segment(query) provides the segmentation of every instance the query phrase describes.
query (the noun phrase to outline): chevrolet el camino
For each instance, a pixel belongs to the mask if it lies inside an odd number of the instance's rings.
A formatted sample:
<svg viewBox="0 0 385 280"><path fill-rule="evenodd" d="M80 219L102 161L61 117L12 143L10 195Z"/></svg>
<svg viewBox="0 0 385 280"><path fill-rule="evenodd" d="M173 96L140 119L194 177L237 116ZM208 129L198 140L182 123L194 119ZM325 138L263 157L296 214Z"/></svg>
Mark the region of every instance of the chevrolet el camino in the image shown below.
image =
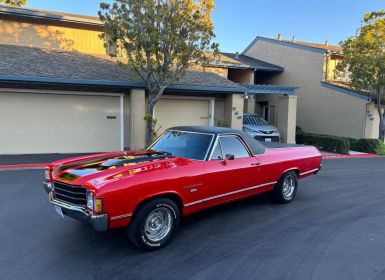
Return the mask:
<svg viewBox="0 0 385 280"><path fill-rule="evenodd" d="M279 143L261 143L242 131L232 129L215 127L175 127L167 130L145 150L106 153L67 159L54 162L47 169L44 185L50 200L59 214L90 222L96 231L104 231L109 229L125 227L129 238L134 244L145 250L154 250L166 246L177 231L180 218L204 209L270 191L274 200L280 203L289 203L295 198L299 179L315 174L321 169L321 154L316 148L309 146L288 145Z"/></svg>

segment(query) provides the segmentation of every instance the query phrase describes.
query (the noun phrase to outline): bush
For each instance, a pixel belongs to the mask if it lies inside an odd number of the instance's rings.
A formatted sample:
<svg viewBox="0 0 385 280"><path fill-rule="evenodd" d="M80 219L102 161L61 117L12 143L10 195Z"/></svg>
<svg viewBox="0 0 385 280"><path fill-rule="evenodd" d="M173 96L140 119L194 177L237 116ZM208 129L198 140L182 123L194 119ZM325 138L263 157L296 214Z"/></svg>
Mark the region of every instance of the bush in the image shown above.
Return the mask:
<svg viewBox="0 0 385 280"><path fill-rule="evenodd" d="M360 139L358 140L352 139L350 140L351 150L352 150L360 152L369 153L376 153L376 150L380 148L381 144L383 144L380 140L376 139Z"/></svg>
<svg viewBox="0 0 385 280"><path fill-rule="evenodd" d="M385 156L385 144L381 142L380 143L380 144L376 149L375 153L381 156Z"/></svg>
<svg viewBox="0 0 385 280"><path fill-rule="evenodd" d="M297 134L297 143L300 144L312 145L316 147L321 150L337 153L344 154L348 154L350 149L350 143L349 139L342 137L333 136L327 135L321 135L301 132Z"/></svg>

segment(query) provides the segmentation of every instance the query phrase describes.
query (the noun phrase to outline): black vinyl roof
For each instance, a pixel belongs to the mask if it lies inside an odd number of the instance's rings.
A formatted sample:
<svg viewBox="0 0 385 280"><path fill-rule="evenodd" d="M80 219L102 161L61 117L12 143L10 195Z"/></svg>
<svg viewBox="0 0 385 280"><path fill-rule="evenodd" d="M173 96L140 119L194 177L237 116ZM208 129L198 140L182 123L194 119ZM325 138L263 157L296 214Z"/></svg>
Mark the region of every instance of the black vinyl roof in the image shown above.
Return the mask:
<svg viewBox="0 0 385 280"><path fill-rule="evenodd" d="M243 138L243 139L249 147L254 155L262 154L265 153L266 147L256 140L253 137L246 133L240 130L222 127L208 126L176 126L178 127L174 127L167 129L170 130L174 130L190 132L212 134L216 136L221 135L226 135L230 134L237 135Z"/></svg>

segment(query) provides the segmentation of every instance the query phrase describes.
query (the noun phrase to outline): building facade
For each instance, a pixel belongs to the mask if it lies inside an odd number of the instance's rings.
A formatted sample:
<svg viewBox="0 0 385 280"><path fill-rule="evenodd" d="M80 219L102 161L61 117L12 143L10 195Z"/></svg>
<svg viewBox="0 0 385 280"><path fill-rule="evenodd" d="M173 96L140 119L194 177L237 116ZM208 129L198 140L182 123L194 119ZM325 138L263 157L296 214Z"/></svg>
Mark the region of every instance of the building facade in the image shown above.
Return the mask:
<svg viewBox="0 0 385 280"><path fill-rule="evenodd" d="M0 94L0 154L47 153L81 153L143 148L145 136L145 124L146 92L142 83L131 79L132 75L122 68L108 55L100 36L103 31L103 25L98 18L38 10L0 6ZM243 62L225 55L204 68L191 69L183 80L168 87L165 94L157 104L154 112L159 133L170 127L180 125L216 125L242 129L242 114L252 109L245 100L251 93L258 94L262 92L257 87L252 90L245 88L243 84L253 85L257 69L267 67L267 71L275 71L284 69L253 59ZM285 126L282 120L283 141L295 143L295 137L286 131L295 131L295 123ZM278 119L284 119L290 110L286 107L289 103L281 102L282 109L277 110ZM278 92L283 100L289 98L287 94ZM264 95L278 93L271 91L262 91Z"/></svg>
<svg viewBox="0 0 385 280"><path fill-rule="evenodd" d="M332 135L355 138L378 138L379 128L379 119L375 103L367 95L351 91L341 86L347 77L342 73L338 73L335 68L342 59L340 47L334 46L291 41L258 37L243 51L245 55L284 67L285 71L275 75L268 75L258 82L267 84L294 85L298 86L296 93L298 97L297 124L302 130L306 132Z"/></svg>

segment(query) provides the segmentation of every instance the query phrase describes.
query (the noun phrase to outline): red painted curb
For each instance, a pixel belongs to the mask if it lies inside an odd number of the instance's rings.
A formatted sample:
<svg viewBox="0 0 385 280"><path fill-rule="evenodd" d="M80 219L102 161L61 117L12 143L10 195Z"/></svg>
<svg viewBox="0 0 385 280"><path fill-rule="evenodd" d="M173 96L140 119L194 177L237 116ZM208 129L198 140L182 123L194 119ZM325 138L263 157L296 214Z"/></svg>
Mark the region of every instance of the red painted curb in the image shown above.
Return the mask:
<svg viewBox="0 0 385 280"><path fill-rule="evenodd" d="M0 165L0 170L3 169L38 169L43 169L49 164L47 163L40 163L36 164L20 164L4 165Z"/></svg>
<svg viewBox="0 0 385 280"><path fill-rule="evenodd" d="M323 159L327 159L344 158L361 158L374 157L378 157L378 155L376 154L356 154L354 155L323 155L322 157Z"/></svg>

